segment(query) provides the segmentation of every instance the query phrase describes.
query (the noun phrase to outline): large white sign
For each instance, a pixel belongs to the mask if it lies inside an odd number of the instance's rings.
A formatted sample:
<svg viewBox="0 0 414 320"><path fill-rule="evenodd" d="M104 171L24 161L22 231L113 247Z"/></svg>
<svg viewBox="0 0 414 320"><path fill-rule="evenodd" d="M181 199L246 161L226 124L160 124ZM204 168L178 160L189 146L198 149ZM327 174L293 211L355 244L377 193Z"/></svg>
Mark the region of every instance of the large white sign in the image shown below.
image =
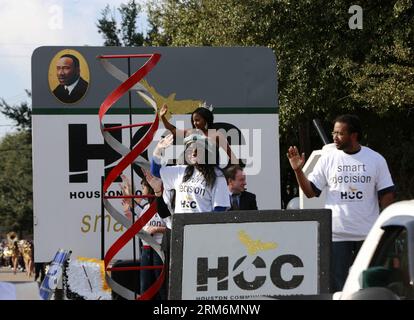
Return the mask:
<svg viewBox="0 0 414 320"><path fill-rule="evenodd" d="M48 47L40 47L32 55L33 129L33 188L35 261L50 261L59 248L72 250L72 257L83 256L101 259L101 177L123 158L105 142L99 127L98 111L101 105L111 92L121 84L123 77L115 77L106 70L97 57L104 55L146 54L159 53L161 57L158 64L139 83L154 98L158 111L165 102L173 115L170 121L178 127L191 128L190 115L202 102L213 106L214 124L231 132L231 147L236 156L247 164L245 169L249 191L256 194L259 209L280 209L280 185L276 62L273 52L267 48L182 48ZM105 125L121 126L154 121L154 112L137 93L137 88L125 93L110 109L103 119ZM126 229L105 212L105 252ZM114 65L125 74L136 72L147 60L139 58L131 59L122 59L113 60ZM130 133L127 129L111 131L112 136L127 147L131 146ZM160 127L143 158L150 158L155 145L165 131L160 121ZM115 258L132 259L132 245L130 242ZM147 127L133 127L132 132L132 143L136 144ZM120 195L120 186L115 182L109 188L108 195ZM140 193L140 177L133 173L134 186ZM121 212L121 199L111 199L111 204ZM70 86L71 92L67 89L69 80L79 79ZM123 171L127 176L131 176L131 167ZM226 154L221 150L220 159L226 159ZM233 139L235 133L240 139Z"/></svg>
<svg viewBox="0 0 414 320"><path fill-rule="evenodd" d="M67 248L73 251L73 256L82 256L100 258L101 202L101 178L105 170L104 143L99 127L98 117L91 115L38 115L33 117L33 147L34 195L36 258L40 261L48 261L58 248ZM279 155L276 148L268 146L278 144L275 125L278 121L278 115L274 115L254 115L255 121L251 121L252 115L216 115L218 122L230 123L240 129L244 139L243 154L250 168L246 168L248 190L256 194L259 209L280 209L279 171L274 164ZM126 230L106 213L105 222L105 247L107 248ZM106 117L106 123L127 125L127 115L112 115ZM158 139L165 133L165 129L161 126L148 150L148 154L152 156L152 151ZM190 126L188 115L173 116L173 122L182 122L186 127ZM152 115L134 115L133 122L147 122L153 119ZM132 246L120 253L119 258L131 258ZM122 144L129 145L129 132L125 130L122 133ZM111 186L112 195L119 194L120 186L116 183ZM117 209L121 210L121 199L111 201ZM134 175L135 186L140 190L140 178ZM110 168L117 163L115 154L113 163L107 163L106 167ZM76 172L74 162L82 169ZM130 175L129 168L124 174ZM261 123L261 128L257 128L257 123Z"/></svg>
<svg viewBox="0 0 414 320"><path fill-rule="evenodd" d="M266 222L254 223L185 225L184 230L182 293L182 299L211 300L237 300L257 298L269 295L287 295L302 294L309 295L318 293L318 258L319 254L318 231L319 223L315 221L296 221L292 222Z"/></svg>

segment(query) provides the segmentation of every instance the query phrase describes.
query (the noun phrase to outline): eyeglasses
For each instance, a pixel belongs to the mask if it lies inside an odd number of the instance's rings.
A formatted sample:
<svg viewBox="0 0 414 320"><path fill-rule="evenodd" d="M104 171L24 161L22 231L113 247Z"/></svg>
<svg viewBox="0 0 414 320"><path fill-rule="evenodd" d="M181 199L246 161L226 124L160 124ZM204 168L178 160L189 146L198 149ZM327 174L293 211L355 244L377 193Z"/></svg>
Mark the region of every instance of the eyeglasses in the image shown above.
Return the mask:
<svg viewBox="0 0 414 320"><path fill-rule="evenodd" d="M335 132L335 131L330 134L333 136L337 136L342 137L348 133L344 132Z"/></svg>

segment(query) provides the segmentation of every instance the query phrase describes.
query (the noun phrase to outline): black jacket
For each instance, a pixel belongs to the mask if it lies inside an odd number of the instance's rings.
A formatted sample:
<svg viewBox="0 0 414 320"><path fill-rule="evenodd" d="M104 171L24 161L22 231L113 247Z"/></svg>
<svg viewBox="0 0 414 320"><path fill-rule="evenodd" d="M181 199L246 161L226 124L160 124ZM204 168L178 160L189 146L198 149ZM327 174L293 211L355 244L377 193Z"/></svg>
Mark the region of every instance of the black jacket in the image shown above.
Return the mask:
<svg viewBox="0 0 414 320"><path fill-rule="evenodd" d="M80 76L79 81L75 87L72 91L70 95L67 94L64 88L64 85L59 85L53 90L53 94L62 102L67 103L74 103L81 99L83 97L87 90L88 86L88 82L83 79Z"/></svg>
<svg viewBox="0 0 414 320"><path fill-rule="evenodd" d="M245 191L240 194L240 200L239 204L240 208L239 210L258 210L256 198L256 195L247 191ZM234 208L230 208L229 211L232 211L233 209Z"/></svg>

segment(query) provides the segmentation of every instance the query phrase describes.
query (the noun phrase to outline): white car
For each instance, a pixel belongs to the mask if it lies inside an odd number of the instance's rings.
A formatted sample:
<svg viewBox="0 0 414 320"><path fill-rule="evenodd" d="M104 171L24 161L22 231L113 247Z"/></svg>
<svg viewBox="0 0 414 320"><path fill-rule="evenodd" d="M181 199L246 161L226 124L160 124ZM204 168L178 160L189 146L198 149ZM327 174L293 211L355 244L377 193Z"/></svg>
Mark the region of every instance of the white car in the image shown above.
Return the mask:
<svg viewBox="0 0 414 320"><path fill-rule="evenodd" d="M414 299L414 200L403 201L392 204L382 211L363 244L351 268L342 292L334 293L333 300L364 299L374 300L387 299L403 300L410 299Z"/></svg>

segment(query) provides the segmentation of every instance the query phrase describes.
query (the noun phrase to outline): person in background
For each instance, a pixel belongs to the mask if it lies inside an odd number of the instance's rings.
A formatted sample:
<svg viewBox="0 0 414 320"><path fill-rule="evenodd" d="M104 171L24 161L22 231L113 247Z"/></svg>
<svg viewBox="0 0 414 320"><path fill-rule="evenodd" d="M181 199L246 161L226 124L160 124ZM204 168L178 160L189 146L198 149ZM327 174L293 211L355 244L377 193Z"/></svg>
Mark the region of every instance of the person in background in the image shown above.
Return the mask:
<svg viewBox="0 0 414 320"><path fill-rule="evenodd" d="M44 279L46 274L45 271L46 266L45 263L41 262L36 262L34 263L35 273L35 277L34 281L38 281L40 284L42 283Z"/></svg>
<svg viewBox="0 0 414 320"><path fill-rule="evenodd" d="M256 198L256 195L245 190L247 184L246 180L246 176L241 167L237 165L231 165L224 170L225 175L227 182L228 187L231 206L230 210L258 210Z"/></svg>
<svg viewBox="0 0 414 320"><path fill-rule="evenodd" d="M163 190L163 184L161 179L152 175L152 174L144 169L142 169L146 179L152 188L158 192L154 192L156 197L155 199L157 203L157 208L159 216L164 219L166 225L166 229L163 235L161 242L161 249L163 250L165 259L164 264L165 276L164 281L164 285L167 289L169 286L169 274L170 252L171 238L172 218L171 214L174 212L175 198L175 190Z"/></svg>
<svg viewBox="0 0 414 320"><path fill-rule="evenodd" d="M163 235L166 231L166 223L156 212L153 217L148 222L143 229L151 235L158 244L161 244ZM140 266L162 266L164 263L157 253L146 241L142 240L142 246L140 252ZM161 269L142 269L140 272L140 293L143 294L154 283L161 273ZM131 199L123 199L122 202L124 213L128 218L132 220L132 203ZM154 191L146 179L141 179L141 185L142 195L154 195ZM129 181L125 175L122 175L123 183L121 187L124 195L132 195L131 188ZM157 300L166 300L166 287L162 285L154 299ZM143 208L139 214L139 218L147 211L154 198L148 198L148 202L143 207Z"/></svg>
<svg viewBox="0 0 414 320"><path fill-rule="evenodd" d="M8 246L11 251L11 260L13 268L13 273L16 274L18 269L19 263L19 259L21 255L18 245L18 240L19 242L18 236L16 232L12 231L7 234Z"/></svg>
<svg viewBox="0 0 414 320"><path fill-rule="evenodd" d="M19 247L24 264L27 276L30 277L32 276L34 269L34 265L33 261L34 261L33 243L32 241L24 240L20 240L19 245Z"/></svg>

